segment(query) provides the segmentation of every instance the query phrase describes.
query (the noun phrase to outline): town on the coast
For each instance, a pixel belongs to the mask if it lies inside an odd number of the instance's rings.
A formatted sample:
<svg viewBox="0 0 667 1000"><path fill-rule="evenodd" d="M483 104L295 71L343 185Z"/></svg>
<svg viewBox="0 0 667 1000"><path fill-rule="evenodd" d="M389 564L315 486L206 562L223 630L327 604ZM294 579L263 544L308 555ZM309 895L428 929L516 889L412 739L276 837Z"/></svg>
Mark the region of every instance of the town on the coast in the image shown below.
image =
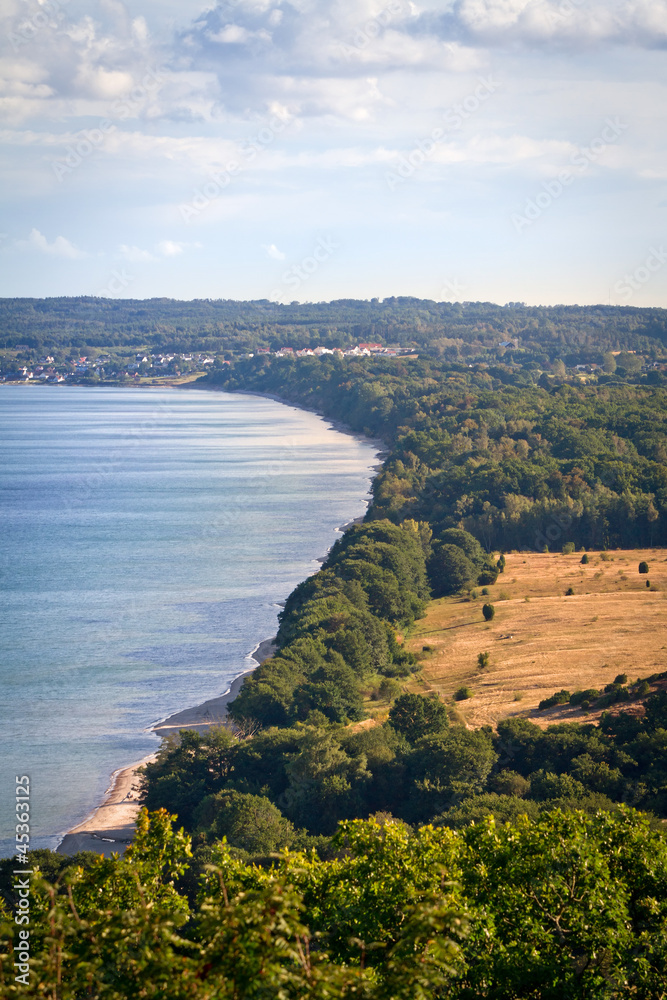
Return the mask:
<svg viewBox="0 0 667 1000"><path fill-rule="evenodd" d="M14 358L8 357L1 360L0 381L11 382L36 382L59 384L81 380L138 380L144 377L181 377L208 370L216 365L229 365L232 361L220 355L201 353L138 353L129 361L109 354L72 356L59 360L53 354L31 358L29 345L17 345ZM416 348L397 345L385 346L379 343L361 343L349 348L330 348L319 346L313 349L285 346L273 351L268 348L238 355L243 358L272 355L278 357L321 357L327 355L343 357L383 357L416 356Z"/></svg>

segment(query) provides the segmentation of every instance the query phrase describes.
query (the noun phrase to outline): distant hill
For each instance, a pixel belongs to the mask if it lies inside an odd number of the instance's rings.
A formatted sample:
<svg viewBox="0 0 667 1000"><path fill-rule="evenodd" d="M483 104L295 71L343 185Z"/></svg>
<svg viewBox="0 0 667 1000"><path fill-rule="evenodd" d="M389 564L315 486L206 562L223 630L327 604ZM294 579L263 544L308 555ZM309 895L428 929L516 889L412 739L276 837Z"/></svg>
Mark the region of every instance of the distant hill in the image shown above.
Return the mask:
<svg viewBox="0 0 667 1000"><path fill-rule="evenodd" d="M250 352L262 347L344 347L362 340L411 345L448 360L467 359L488 355L514 358L522 363L544 363L561 357L566 364L597 362L606 350L635 350L653 359L667 354L667 309L606 306L571 306L535 307L513 302L503 306L476 302L453 303L398 296L379 300L340 299L327 303L280 304L265 300L245 301L204 299L185 301L163 298L144 300L116 300L91 297L27 298L0 298L0 348L41 350L143 347L166 351Z"/></svg>

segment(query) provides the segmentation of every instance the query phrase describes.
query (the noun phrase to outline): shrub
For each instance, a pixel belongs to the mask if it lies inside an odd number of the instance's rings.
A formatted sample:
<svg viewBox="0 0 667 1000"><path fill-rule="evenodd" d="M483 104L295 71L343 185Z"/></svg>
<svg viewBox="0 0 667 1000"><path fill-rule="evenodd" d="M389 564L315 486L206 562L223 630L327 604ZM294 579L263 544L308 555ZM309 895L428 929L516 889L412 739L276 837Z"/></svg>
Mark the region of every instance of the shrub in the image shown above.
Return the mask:
<svg viewBox="0 0 667 1000"><path fill-rule="evenodd" d="M505 569L506 563L505 555L501 554L496 564L499 573L503 573Z"/></svg>
<svg viewBox="0 0 667 1000"><path fill-rule="evenodd" d="M575 550L575 543L570 541L563 544L562 549L562 554L572 554Z"/></svg>
<svg viewBox="0 0 667 1000"><path fill-rule="evenodd" d="M650 589L651 585L650 581L647 578L646 583L646 587Z"/></svg>
<svg viewBox="0 0 667 1000"><path fill-rule="evenodd" d="M481 595L484 596L488 596L489 592L487 587L483 587L481 590Z"/></svg>
<svg viewBox="0 0 667 1000"><path fill-rule="evenodd" d="M618 684L623 685L627 684L628 679L627 674L623 673L616 676L614 680L614 684Z"/></svg>
<svg viewBox="0 0 667 1000"><path fill-rule="evenodd" d="M482 669L486 668L489 664L490 660L490 656L489 652L482 652L478 654L477 661L478 668Z"/></svg>
<svg viewBox="0 0 667 1000"><path fill-rule="evenodd" d="M399 696L402 690L400 682L392 678L384 678L379 687L378 693L380 698L386 701L390 701Z"/></svg>
<svg viewBox="0 0 667 1000"><path fill-rule="evenodd" d="M649 572L649 566L646 561L642 561L639 563L638 572L641 574L645 574Z"/></svg>
<svg viewBox="0 0 667 1000"><path fill-rule="evenodd" d="M566 592L565 591L565 596L573 596L574 594L575 593L573 588L571 587L570 586Z"/></svg>
<svg viewBox="0 0 667 1000"><path fill-rule="evenodd" d="M571 694L569 701L573 705L583 705L585 701L590 708L590 703L596 700L600 694L599 690L595 689L587 689L585 690L576 691Z"/></svg>
<svg viewBox="0 0 667 1000"><path fill-rule="evenodd" d="M538 710L542 711L558 705L561 705L570 703L571 695L569 691L562 689L561 691L556 693L550 697L539 702Z"/></svg>
<svg viewBox="0 0 667 1000"><path fill-rule="evenodd" d="M646 680L641 680L637 685L633 692L636 697L644 697L650 693L650 683Z"/></svg>
<svg viewBox="0 0 667 1000"><path fill-rule="evenodd" d="M470 699L475 695L471 688L465 686L459 688L454 694L454 700L459 701Z"/></svg>
<svg viewBox="0 0 667 1000"><path fill-rule="evenodd" d="M603 551L601 552L600 553L600 560L603 561L610 561L611 558L608 553L609 552Z"/></svg>
<svg viewBox="0 0 667 1000"><path fill-rule="evenodd" d="M525 777L515 771L507 769L502 769L490 778L488 784L491 791L501 795L506 795L517 796L522 798L530 792L530 781Z"/></svg>
<svg viewBox="0 0 667 1000"><path fill-rule="evenodd" d="M581 564L585 565L589 563L589 557L587 553L584 553L580 561L582 563Z"/></svg>
<svg viewBox="0 0 667 1000"><path fill-rule="evenodd" d="M495 567L491 566L492 567L486 567L482 569L478 576L477 582L481 585L493 584L497 581L498 572Z"/></svg>
<svg viewBox="0 0 667 1000"><path fill-rule="evenodd" d="M495 614L495 609L493 605L489 604L484 604L482 610L483 616L486 621L491 621Z"/></svg>

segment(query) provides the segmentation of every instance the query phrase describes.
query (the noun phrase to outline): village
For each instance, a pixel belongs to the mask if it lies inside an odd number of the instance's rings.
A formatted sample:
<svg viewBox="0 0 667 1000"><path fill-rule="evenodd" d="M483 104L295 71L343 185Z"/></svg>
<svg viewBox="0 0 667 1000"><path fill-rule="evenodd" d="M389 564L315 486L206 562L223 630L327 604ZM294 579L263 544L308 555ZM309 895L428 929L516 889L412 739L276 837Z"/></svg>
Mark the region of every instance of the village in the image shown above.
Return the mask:
<svg viewBox="0 0 667 1000"><path fill-rule="evenodd" d="M231 360L205 353L182 354L162 353L139 353L129 362L106 353L95 357L84 355L57 363L52 355L41 356L35 364L13 364L5 362L5 368L0 373L0 382L30 382L50 384L72 383L83 379L87 381L139 379L143 377L183 377L204 371L215 365L230 365ZM353 347L344 349L319 346L315 348L296 348L285 346L273 351L268 348L260 348L256 352L240 354L239 357L271 356L287 358L332 355L343 357L381 357L416 356L415 348L398 346L386 347L378 343L361 343Z"/></svg>

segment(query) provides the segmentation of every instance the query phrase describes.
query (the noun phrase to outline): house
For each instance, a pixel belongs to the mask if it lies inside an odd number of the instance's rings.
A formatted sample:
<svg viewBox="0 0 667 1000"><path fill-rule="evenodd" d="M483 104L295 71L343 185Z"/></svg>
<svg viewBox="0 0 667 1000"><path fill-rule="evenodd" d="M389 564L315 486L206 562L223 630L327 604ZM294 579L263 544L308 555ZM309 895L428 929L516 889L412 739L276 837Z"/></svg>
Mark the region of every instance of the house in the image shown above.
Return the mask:
<svg viewBox="0 0 667 1000"><path fill-rule="evenodd" d="M296 356L300 357L309 356L314 356L313 350L307 348L296 351Z"/></svg>
<svg viewBox="0 0 667 1000"><path fill-rule="evenodd" d="M319 357L325 355L329 354L330 355L334 353L333 351L322 346L318 346L313 351L314 355Z"/></svg>
<svg viewBox="0 0 667 1000"><path fill-rule="evenodd" d="M365 350L369 352L379 352L383 350L382 345L377 343L359 343L359 349L363 351Z"/></svg>

